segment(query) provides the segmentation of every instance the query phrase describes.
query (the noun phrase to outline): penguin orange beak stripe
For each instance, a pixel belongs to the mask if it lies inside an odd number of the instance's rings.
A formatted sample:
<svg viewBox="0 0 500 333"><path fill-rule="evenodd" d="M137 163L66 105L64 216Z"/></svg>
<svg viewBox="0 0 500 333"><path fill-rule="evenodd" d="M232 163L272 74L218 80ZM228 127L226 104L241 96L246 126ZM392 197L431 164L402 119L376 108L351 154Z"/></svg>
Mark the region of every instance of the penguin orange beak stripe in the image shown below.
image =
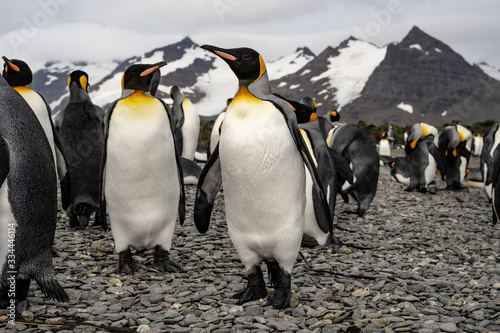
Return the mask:
<svg viewBox="0 0 500 333"><path fill-rule="evenodd" d="M161 66L155 66L150 68L149 68L143 71L140 75L142 77L146 76L150 74L159 68Z"/></svg>
<svg viewBox="0 0 500 333"><path fill-rule="evenodd" d="M216 50L213 51L219 56L223 58L227 59L231 61L235 61L238 59L232 55L225 52L220 51Z"/></svg>
<svg viewBox="0 0 500 333"><path fill-rule="evenodd" d="M292 104L285 100L282 100L287 104L288 104L288 105L293 111L297 111L296 110L292 105Z"/></svg>
<svg viewBox="0 0 500 333"><path fill-rule="evenodd" d="M317 119L317 115L316 113L312 113L310 117L310 120L309 121L311 122L316 120Z"/></svg>

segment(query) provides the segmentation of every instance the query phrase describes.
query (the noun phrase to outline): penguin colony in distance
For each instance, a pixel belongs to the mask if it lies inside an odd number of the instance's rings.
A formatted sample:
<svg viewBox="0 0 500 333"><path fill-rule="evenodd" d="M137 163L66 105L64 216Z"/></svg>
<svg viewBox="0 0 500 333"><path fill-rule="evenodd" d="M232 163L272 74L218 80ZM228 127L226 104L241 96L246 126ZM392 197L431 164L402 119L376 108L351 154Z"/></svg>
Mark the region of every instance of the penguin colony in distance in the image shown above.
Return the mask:
<svg viewBox="0 0 500 333"><path fill-rule="evenodd" d="M70 221L70 226L84 228L88 225L91 214L95 213L95 225L101 225L103 229L107 231L107 220L101 220L98 210L100 198L99 189L99 173L101 161L104 136L103 109L93 104L88 94L89 80L87 73L78 70L71 73L68 78L69 100L65 107L56 117L54 121L56 130L59 134L66 155L70 177L71 190L69 207L66 211Z"/></svg>
<svg viewBox="0 0 500 333"><path fill-rule="evenodd" d="M26 308L26 299L32 278L36 281L41 290L51 299L61 302L70 301L68 296L57 280L52 262L52 248L57 220L57 179L53 153L42 127L28 104L18 93L14 91L4 79L0 77L0 225L0 298L2 303L15 301L19 311ZM10 291L15 283L15 292Z"/></svg>
<svg viewBox="0 0 500 333"><path fill-rule="evenodd" d="M118 273L132 274L136 270L130 247L140 251L154 248L154 264L160 271L176 271L181 268L169 259L168 255L171 245L177 214L182 225L185 215L185 206L183 178L180 156L175 144L174 135L173 118L167 106L162 100L148 95L154 75L166 62L152 64L132 65L124 73L122 79L122 88L133 92L126 97L113 102L106 113L104 149L101 171L102 195L100 213L104 221L107 208L116 250L119 256Z"/></svg>
<svg viewBox="0 0 500 333"><path fill-rule="evenodd" d="M225 61L238 78L239 90L227 109L218 144L204 168L198 184L194 212L195 225L202 234L208 230L214 199L220 187L224 186L227 226L230 237L248 273L246 288L234 296L240 304L267 296L267 291L260 265L263 261L267 264L273 291L268 298L268 303L275 308L287 308L291 297L291 272L299 250L304 228L305 190L305 163L310 171L321 200L327 223L331 223L328 205L313 159L299 130L294 112L287 102L271 93L265 64L260 54L250 48L224 49L203 44L203 48L215 54Z"/></svg>

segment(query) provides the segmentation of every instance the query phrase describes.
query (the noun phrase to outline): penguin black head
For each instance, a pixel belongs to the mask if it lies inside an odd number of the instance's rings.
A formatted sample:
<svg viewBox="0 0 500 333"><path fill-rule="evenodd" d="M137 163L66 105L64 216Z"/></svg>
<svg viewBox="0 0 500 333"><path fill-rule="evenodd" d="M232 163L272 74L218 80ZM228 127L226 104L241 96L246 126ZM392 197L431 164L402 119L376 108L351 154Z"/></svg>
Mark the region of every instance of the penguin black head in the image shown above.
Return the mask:
<svg viewBox="0 0 500 333"><path fill-rule="evenodd" d="M9 85L13 87L18 86L25 86L31 83L33 79L33 75L31 70L29 66L24 61L16 59L9 60L7 57L3 56L3 61L4 59L5 65L2 74L5 79L9 84Z"/></svg>
<svg viewBox="0 0 500 333"><path fill-rule="evenodd" d="M334 111L330 112L330 120L331 122L335 122L340 120L340 115L337 111Z"/></svg>
<svg viewBox="0 0 500 333"><path fill-rule="evenodd" d="M181 93L179 87L177 86L173 86L170 91L171 98L174 99Z"/></svg>
<svg viewBox="0 0 500 333"><path fill-rule="evenodd" d="M227 63L238 78L240 82L240 86L247 86L259 79L266 71L265 63L261 55L253 49L247 48L243 48L223 49L215 46L207 45L203 45L200 47L217 55Z"/></svg>
<svg viewBox="0 0 500 333"><path fill-rule="evenodd" d="M146 92L150 91L152 86L153 80L156 76L155 75L156 70L166 65L166 62L162 61L154 64L136 64L129 67L125 72L122 77L122 88L126 90L128 89L133 90L141 90Z"/></svg>
<svg viewBox="0 0 500 333"><path fill-rule="evenodd" d="M89 88L88 79L88 74L85 72L80 70L76 70L71 73L68 78L68 87L71 87L72 83L76 84L78 86L88 93L88 86Z"/></svg>
<svg viewBox="0 0 500 333"><path fill-rule="evenodd" d="M306 96L307 97L303 97L299 102L308 106L314 110L314 112L317 112L317 105L313 98Z"/></svg>

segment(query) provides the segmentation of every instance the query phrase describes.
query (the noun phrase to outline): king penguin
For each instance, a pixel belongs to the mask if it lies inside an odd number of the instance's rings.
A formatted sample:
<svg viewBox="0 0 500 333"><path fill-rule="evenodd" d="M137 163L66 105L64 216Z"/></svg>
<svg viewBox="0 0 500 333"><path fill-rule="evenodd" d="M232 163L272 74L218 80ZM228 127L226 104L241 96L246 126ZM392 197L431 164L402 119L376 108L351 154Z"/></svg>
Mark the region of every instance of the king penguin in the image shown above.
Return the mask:
<svg viewBox="0 0 500 333"><path fill-rule="evenodd" d="M444 175L447 185L447 189L451 189L458 190L466 186L465 180L466 172L472 152L472 142L473 138L471 132L466 128L460 124L445 126L439 135L438 142L438 146L444 165Z"/></svg>
<svg viewBox="0 0 500 333"><path fill-rule="evenodd" d="M380 158L375 145L365 132L354 124L336 123L331 126L331 130L327 134L326 141L328 146L343 157L349 163L353 176L353 182L345 181L340 185L339 192L345 203L349 203L349 196L353 197L358 204L357 212L358 216L363 217L368 209L376 194L378 184L380 164Z"/></svg>
<svg viewBox="0 0 500 333"><path fill-rule="evenodd" d="M391 145L387 137L387 133L388 132L384 131L378 145L378 152L380 156L382 156L391 157L392 155ZM380 163L381 167L383 165L383 161L381 160L380 159Z"/></svg>
<svg viewBox="0 0 500 333"><path fill-rule="evenodd" d="M104 113L102 109L92 103L88 93L89 81L88 74L80 70L75 70L68 77L69 100L64 109L55 117L54 124L64 149L68 164L71 185L71 195L70 204L66 212L70 220L70 226L74 227L78 226L83 229L87 226L91 215L95 212L95 225L101 225L103 229L107 230L107 220L100 221L98 212L100 196L99 191L99 175L104 137Z"/></svg>
<svg viewBox="0 0 500 333"><path fill-rule="evenodd" d="M266 262L274 291L268 297L268 303L275 308L287 308L291 298L291 273L299 250L304 229L305 187L305 163L312 174L315 187L322 200L322 210L325 215L323 228L326 233L331 222L328 203L315 165L298 127L295 115L288 103L271 93L269 80L264 61L259 53L249 48L224 49L204 44L202 48L215 54L227 63L239 80L239 90L227 109L222 128L219 143L204 168L198 184L194 210L194 218L197 229L204 234L208 228L214 200L222 184L224 189L227 225L230 237L248 273L247 287L234 296L240 304L267 296L267 291L260 264Z"/></svg>
<svg viewBox="0 0 500 333"><path fill-rule="evenodd" d="M4 79L0 77L0 249L0 300L9 302L16 301L19 310L26 307L26 301L31 280L34 279L44 294L54 300L61 302L69 302L69 297L57 280L52 261L52 248L57 220L57 183L52 151L48 141L38 120L27 103ZM12 285L15 285L15 293L10 290Z"/></svg>
<svg viewBox="0 0 500 333"><path fill-rule="evenodd" d="M434 126L421 122L413 125L409 131L405 148L406 157L409 166L410 182L405 191L412 191L416 188L419 192L426 193L428 189L428 185L432 182L438 169L442 174L444 171L444 163L437 147L438 141L438 130Z"/></svg>
<svg viewBox="0 0 500 333"><path fill-rule="evenodd" d="M33 74L27 63L21 60L15 59L10 60L4 56L3 57L5 64L2 75L9 85L13 87L25 100L35 114L41 125L44 130L44 134L48 141L53 155L53 165L57 172L60 180L61 188L61 193L63 204L63 208L66 210L70 199L70 182L65 155L60 139L54 127L52 120L50 107L42 96L32 89Z"/></svg>
<svg viewBox="0 0 500 333"><path fill-rule="evenodd" d="M136 268L134 264L130 247L140 250L155 249L154 263L157 268L163 271L176 271L181 268L169 259L168 255L171 245L177 214L182 225L185 215L185 205L182 169L173 134L172 117L166 104L160 99L147 95L155 72L167 63L162 62L154 64L138 64L130 66L122 76L122 89L133 90L131 94L112 103L108 109L104 120L105 126L105 143L101 167L102 197L100 211L102 221L106 218L105 214L107 209L115 244L115 248L119 256L118 273L132 274Z"/></svg>
<svg viewBox="0 0 500 333"><path fill-rule="evenodd" d="M173 102L172 107L172 111L175 121L175 127L178 149L181 153L181 156L185 158L193 161L195 154L199 136L200 126L200 118L193 104L180 90L178 86L173 86L170 92Z"/></svg>

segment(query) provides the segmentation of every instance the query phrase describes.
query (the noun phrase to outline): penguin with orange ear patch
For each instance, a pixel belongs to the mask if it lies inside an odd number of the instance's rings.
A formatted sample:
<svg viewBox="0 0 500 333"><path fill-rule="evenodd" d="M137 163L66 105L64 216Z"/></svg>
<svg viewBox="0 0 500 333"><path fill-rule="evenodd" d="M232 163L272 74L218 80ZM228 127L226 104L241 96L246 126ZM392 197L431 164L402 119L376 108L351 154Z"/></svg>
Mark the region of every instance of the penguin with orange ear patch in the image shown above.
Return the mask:
<svg viewBox="0 0 500 333"><path fill-rule="evenodd" d="M466 187L465 178L468 165L472 152L472 142L473 138L471 133L468 129L461 125L457 124L444 127L439 136L439 140L438 144L442 159L444 160L445 173L444 173L447 185L447 189L452 189L457 190Z"/></svg>
<svg viewBox="0 0 500 333"><path fill-rule="evenodd" d="M176 148L173 133L172 117L166 104L160 99L148 95L156 71L167 63L163 62L155 64L139 64L130 66L125 72L122 79L122 87L126 90L133 90L131 94L112 103L105 116L105 143L101 167L101 219L105 219L106 208L108 213L116 249L119 256L118 273L132 274L136 269L130 248L140 250L154 249L154 264L160 271L177 271L181 266L169 260L168 253L170 249L176 221L178 214L180 223L184 222L185 206L183 176L179 153Z"/></svg>
<svg viewBox="0 0 500 333"><path fill-rule="evenodd" d="M226 111L218 145L205 165L198 184L194 210L194 218L197 229L203 233L207 231L215 197L223 183L228 232L248 275L247 287L234 296L240 304L266 297L268 293L260 265L263 261L267 264L273 291L268 298L268 303L275 308L287 308L291 298L291 273L300 248L305 222L304 212L306 200L304 163L311 174L315 190L321 200L324 224L320 225L324 233L328 231L332 223L324 188L312 157L297 124L296 116L289 103L271 93L269 80L263 58L257 51L247 48L224 49L204 44L203 49L210 51L227 63L238 79L239 89Z"/></svg>

